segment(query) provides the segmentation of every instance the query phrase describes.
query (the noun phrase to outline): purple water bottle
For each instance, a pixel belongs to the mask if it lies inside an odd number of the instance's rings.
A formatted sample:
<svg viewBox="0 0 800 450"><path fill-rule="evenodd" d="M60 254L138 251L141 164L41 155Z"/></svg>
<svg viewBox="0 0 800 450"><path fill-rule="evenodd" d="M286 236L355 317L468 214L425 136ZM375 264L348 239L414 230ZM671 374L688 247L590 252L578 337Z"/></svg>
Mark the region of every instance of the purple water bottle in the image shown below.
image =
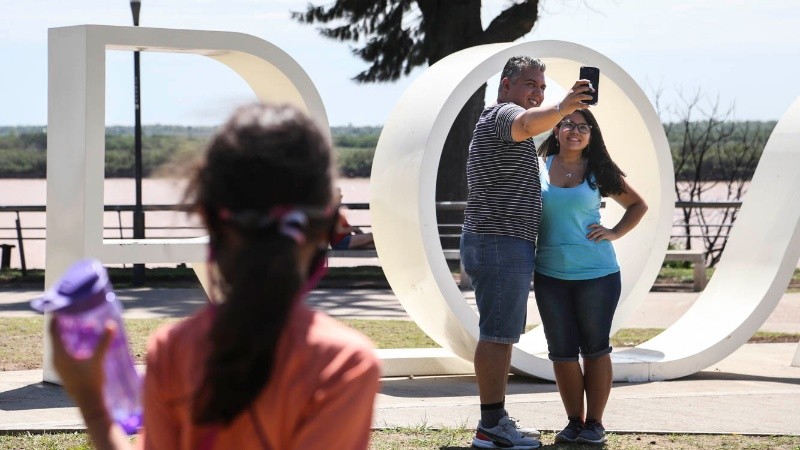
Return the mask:
<svg viewBox="0 0 800 450"><path fill-rule="evenodd" d="M104 361L105 382L103 389L105 404L112 418L129 434L134 434L142 425L141 379L135 370L121 316L121 306L112 289L106 270L98 260L87 259L79 261L71 266L63 276L40 298L32 300L31 304L33 308L41 312L52 312L58 322L61 338L67 350L75 357L86 358L92 354L104 331L106 322L110 320L116 323L117 330Z"/></svg>

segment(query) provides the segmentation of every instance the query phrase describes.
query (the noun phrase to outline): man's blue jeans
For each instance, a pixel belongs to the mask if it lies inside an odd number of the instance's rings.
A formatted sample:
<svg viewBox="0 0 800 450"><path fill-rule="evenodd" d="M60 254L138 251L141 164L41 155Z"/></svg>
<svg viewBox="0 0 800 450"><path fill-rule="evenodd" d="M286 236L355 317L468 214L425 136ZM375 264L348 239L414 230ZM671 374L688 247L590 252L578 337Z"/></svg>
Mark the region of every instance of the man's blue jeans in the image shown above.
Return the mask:
<svg viewBox="0 0 800 450"><path fill-rule="evenodd" d="M527 305L535 258L535 243L524 239L490 234L480 234L464 232L461 238L461 262L474 287L479 314L480 340L497 343L508 344L517 343L524 330L527 311Z"/></svg>

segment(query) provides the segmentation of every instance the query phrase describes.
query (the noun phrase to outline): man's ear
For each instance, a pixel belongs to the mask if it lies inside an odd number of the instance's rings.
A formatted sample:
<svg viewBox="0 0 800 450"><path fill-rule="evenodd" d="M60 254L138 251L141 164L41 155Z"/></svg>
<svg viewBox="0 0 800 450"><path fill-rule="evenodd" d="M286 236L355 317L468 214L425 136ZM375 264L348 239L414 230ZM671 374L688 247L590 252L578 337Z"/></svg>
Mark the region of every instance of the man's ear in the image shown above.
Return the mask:
<svg viewBox="0 0 800 450"><path fill-rule="evenodd" d="M510 78L506 77L500 80L501 91L506 92L510 91Z"/></svg>
<svg viewBox="0 0 800 450"><path fill-rule="evenodd" d="M510 79L507 77L505 77L500 80L497 96L497 101L502 102L507 101L507 94L510 89Z"/></svg>

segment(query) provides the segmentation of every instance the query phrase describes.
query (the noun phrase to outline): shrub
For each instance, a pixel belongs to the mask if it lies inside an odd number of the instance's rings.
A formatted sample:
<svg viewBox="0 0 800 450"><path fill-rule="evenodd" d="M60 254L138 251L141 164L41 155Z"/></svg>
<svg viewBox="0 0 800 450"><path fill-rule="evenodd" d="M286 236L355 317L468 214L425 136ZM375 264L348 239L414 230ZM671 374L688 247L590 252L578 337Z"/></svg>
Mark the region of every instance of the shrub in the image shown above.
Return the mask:
<svg viewBox="0 0 800 450"><path fill-rule="evenodd" d="M42 151L34 151L15 149L0 149L0 177L9 178L42 178L46 176L46 153Z"/></svg>
<svg viewBox="0 0 800 450"><path fill-rule="evenodd" d="M353 178L356 177L370 177L372 162L374 156L375 148L344 148L336 147L337 160L340 176Z"/></svg>

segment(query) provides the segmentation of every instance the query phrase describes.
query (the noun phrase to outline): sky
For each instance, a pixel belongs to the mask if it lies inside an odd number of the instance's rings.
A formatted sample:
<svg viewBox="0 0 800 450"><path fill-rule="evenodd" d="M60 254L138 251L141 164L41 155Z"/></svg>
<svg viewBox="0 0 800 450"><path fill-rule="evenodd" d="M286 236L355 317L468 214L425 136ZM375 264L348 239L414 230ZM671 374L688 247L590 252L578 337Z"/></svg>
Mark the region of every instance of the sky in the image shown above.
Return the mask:
<svg viewBox="0 0 800 450"><path fill-rule="evenodd" d="M521 39L525 41L551 39L572 41L604 54L626 71L654 101L657 91L661 110L680 110L685 101L700 93L702 109L717 104L723 109L732 108L736 120L778 120L800 94L800 34L797 30L800 0L542 0L539 19L533 31ZM302 11L307 3L328 3L333 0L142 0L140 26L244 32L271 42L285 51L305 69L321 94L331 125L382 125L404 90L426 68L420 68L396 83L356 84L351 78L368 66L352 54L350 45L322 38L313 27L290 20L289 11ZM0 0L0 125L45 125L47 120L47 28L86 24L133 25L128 0ZM235 106L256 98L239 76L217 62L195 55L145 53L141 54L142 116L143 124L219 125ZM133 125L133 58L130 52L110 51L107 56L106 125ZM508 0L483 0L484 25L507 6Z"/></svg>

